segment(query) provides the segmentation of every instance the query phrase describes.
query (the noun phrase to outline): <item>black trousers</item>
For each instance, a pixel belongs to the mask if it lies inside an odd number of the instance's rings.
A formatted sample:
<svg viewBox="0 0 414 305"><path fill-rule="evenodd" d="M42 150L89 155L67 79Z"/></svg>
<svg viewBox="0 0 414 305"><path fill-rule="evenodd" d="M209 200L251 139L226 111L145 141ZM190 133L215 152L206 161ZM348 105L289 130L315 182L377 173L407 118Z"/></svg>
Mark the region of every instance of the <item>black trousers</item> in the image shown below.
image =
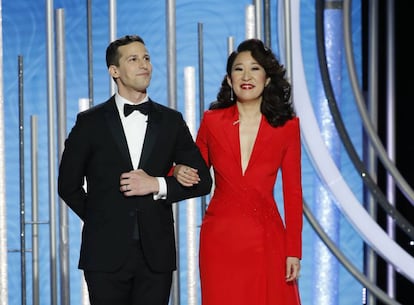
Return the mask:
<svg viewBox="0 0 414 305"><path fill-rule="evenodd" d="M91 305L168 305L172 281L172 272L160 273L153 272L148 266L143 255L139 240L132 244L128 258L123 266L115 272L84 271L85 279L88 287L90 302Z"/></svg>

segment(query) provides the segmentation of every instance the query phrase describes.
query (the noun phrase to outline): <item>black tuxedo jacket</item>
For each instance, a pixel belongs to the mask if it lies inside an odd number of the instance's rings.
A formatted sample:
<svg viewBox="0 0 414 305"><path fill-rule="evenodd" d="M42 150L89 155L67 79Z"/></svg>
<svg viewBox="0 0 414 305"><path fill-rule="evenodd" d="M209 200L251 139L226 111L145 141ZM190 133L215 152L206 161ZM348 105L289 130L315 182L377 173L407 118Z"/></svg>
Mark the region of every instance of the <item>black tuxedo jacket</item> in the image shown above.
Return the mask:
<svg viewBox="0 0 414 305"><path fill-rule="evenodd" d="M133 241L134 226L138 220L141 241L145 258L152 270L162 272L176 269L176 252L172 203L193 197L205 195L210 192L212 184L211 176L182 116L179 112L150 100L151 110L148 116L148 123L139 167L151 176L167 178L167 199L154 201L153 195L125 197L120 191L120 174L133 170L126 139L113 95L109 100L78 114L76 122L66 139L64 151L60 162L58 180L58 193L65 202L83 221L82 240L79 263L79 269L102 271L115 271L125 260ZM174 163L185 164L198 169L201 180L197 186L190 188L182 187L175 178L167 175ZM83 187L85 179L87 191Z"/></svg>

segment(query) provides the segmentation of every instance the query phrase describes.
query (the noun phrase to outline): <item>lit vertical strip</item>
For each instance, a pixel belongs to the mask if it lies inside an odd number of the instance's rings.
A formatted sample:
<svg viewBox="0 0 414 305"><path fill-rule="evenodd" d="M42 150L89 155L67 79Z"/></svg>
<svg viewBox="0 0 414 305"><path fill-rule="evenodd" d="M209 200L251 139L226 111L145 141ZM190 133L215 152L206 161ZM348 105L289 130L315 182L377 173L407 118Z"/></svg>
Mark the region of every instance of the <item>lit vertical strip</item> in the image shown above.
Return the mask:
<svg viewBox="0 0 414 305"><path fill-rule="evenodd" d="M18 85L19 91L18 95L19 105L19 170L19 180L20 202L20 247L21 269L21 301L22 305L26 305L27 300L26 273L26 249L25 210L25 182L24 176L25 171L24 166L25 165L24 158L24 152L25 148L24 141L24 87L23 58L20 54L18 57Z"/></svg>
<svg viewBox="0 0 414 305"><path fill-rule="evenodd" d="M93 49L92 28L92 0L87 0L87 47L88 53L87 51L88 59L88 85L89 105L91 106L93 105L94 97L93 99L94 94L93 89Z"/></svg>
<svg viewBox="0 0 414 305"><path fill-rule="evenodd" d="M39 305L40 296L39 283L39 246L38 213L38 209L39 205L38 198L38 120L36 115L32 115L31 118L31 179L32 201L32 260L32 305Z"/></svg>
<svg viewBox="0 0 414 305"><path fill-rule="evenodd" d="M81 276L81 304L84 305L88 305L90 304L89 299L88 289L84 278L84 274L82 271ZM91 105L91 99L89 98L80 98L78 101L78 108L79 112L81 112L87 110ZM84 221L80 220L81 230L82 233L83 222ZM84 187L86 190L86 181L85 179Z"/></svg>
<svg viewBox="0 0 414 305"><path fill-rule="evenodd" d="M57 304L57 294L58 290L57 277L57 257L56 234L57 230L56 215L56 201L57 197L56 182L56 157L55 134L55 106L54 102L55 96L54 67L55 69L54 46L54 29L53 0L46 0L46 40L47 84L47 96L48 142L48 157L49 201L49 217L50 227L49 231L50 237L50 278L51 304Z"/></svg>
<svg viewBox="0 0 414 305"><path fill-rule="evenodd" d="M368 8L369 23L368 24L369 37L368 46L368 83L367 108L369 111L369 118L374 130L378 131L378 110L379 92L378 88L379 84L378 62L379 52L378 48L379 42L379 5L378 1L369 1ZM377 275L377 256L375 250L365 244L364 249L364 273L372 283L376 283ZM369 173L376 182L377 178L378 162L375 147L370 140L364 140L363 144L366 150L366 156L364 162L367 166ZM365 191L365 198L363 203L373 220L377 220L377 203L373 194L369 191ZM375 305L376 301L376 297L363 287L362 304ZM347 49L347 33L344 33L345 49ZM350 5L344 5L344 16L347 16L347 7ZM346 22L348 19L344 17L345 22L344 27L346 30L347 26ZM366 135L371 139L369 130ZM364 116L362 115L362 121L364 121ZM358 105L358 97L356 101Z"/></svg>
<svg viewBox="0 0 414 305"><path fill-rule="evenodd" d="M186 205L187 218L186 219L187 249L187 266L188 270L187 274L187 283L188 305L197 305L198 303L197 293L198 275L197 271L198 271L197 230L197 206L195 197L187 200ZM195 139L196 125L196 117L195 102L196 98L195 89L195 67L184 67L184 84L185 106L185 119L190 131Z"/></svg>
<svg viewBox="0 0 414 305"><path fill-rule="evenodd" d="M387 117L386 134L387 152L390 160L396 162L396 124L395 120L396 114L396 107L395 102L396 98L395 89L395 82L396 78L395 73L395 17L394 1L387 0L387 5L387 48L386 52L387 56L387 71L386 108ZM396 293L396 271L392 265L388 263L387 266L387 292L390 297L395 297ZM396 202L396 191L395 182L391 174L387 173L386 187L387 191L387 197L390 203L395 206ZM396 226L392 216L387 216L387 230L389 237L395 240L396 234Z"/></svg>
<svg viewBox="0 0 414 305"><path fill-rule="evenodd" d="M330 252L323 242L317 239L314 244L314 263L315 269L313 274L316 277L314 289L314 300L315 304L326 305L333 305L338 304L339 274L339 265L335 258ZM341 5L340 1L327 1L325 11L325 43L327 60L332 84L338 103L341 99L341 86L342 38ZM323 88L324 88L320 81L320 77L316 77L316 102L318 103L315 107L318 120L320 124L322 138L330 153L335 163L339 164L340 158L340 143ZM339 212L328 191L321 182L320 179L316 179L314 187L315 193L315 204L314 208L315 214L322 226L334 242L339 241Z"/></svg>
<svg viewBox="0 0 414 305"><path fill-rule="evenodd" d="M262 0L254 0L255 14L255 37L259 39L262 39L263 25L262 27L263 16L262 18L263 7Z"/></svg>
<svg viewBox="0 0 414 305"><path fill-rule="evenodd" d="M233 36L229 36L227 40L227 52L229 56L234 50L234 38Z"/></svg>
<svg viewBox="0 0 414 305"><path fill-rule="evenodd" d="M176 0L166 0L166 29L167 51L167 98L169 107L175 109L177 108L177 84L176 82L177 78L176 45ZM180 280L179 276L180 264L180 249L178 246L180 243L180 237L178 233L178 224L180 223L179 214L179 210L177 204L173 204L173 214L175 222L175 234L177 249L177 270L173 272L173 277L170 301L171 305L180 305Z"/></svg>
<svg viewBox="0 0 414 305"><path fill-rule="evenodd" d="M203 24L198 22L198 72L199 80L198 78L199 90L199 117L201 122L203 117L205 109L204 94L204 59L203 36ZM206 196L201 196L200 200L201 216L201 220L204 216L207 207Z"/></svg>
<svg viewBox="0 0 414 305"><path fill-rule="evenodd" d="M256 36L255 17L255 9L254 5L247 5L245 11L245 37L246 39L255 38Z"/></svg>
<svg viewBox="0 0 414 305"><path fill-rule="evenodd" d="M58 145L59 161L63 152L65 137L66 139L66 75L65 38L65 21L64 10L60 8L56 10L55 18L56 24L56 89L57 103ZM59 250L60 284L60 305L70 305L70 284L69 280L70 276L69 265L69 244L68 221L68 207L64 204L59 204ZM63 203L63 199L59 201Z"/></svg>
<svg viewBox="0 0 414 305"><path fill-rule="evenodd" d="M4 131L4 104L3 81L3 49L1 46L0 51L0 295L2 296L0 299L0 305L7 305L8 303L7 266L7 230L6 213L5 174L5 154ZM3 42L2 35L3 31L2 26L2 2L0 1L0 45L3 46Z"/></svg>
<svg viewBox="0 0 414 305"><path fill-rule="evenodd" d="M264 27L263 34L264 39L263 37L264 42L267 47L271 47L271 7L270 0L263 0L263 17L263 29Z"/></svg>
<svg viewBox="0 0 414 305"><path fill-rule="evenodd" d="M109 0L109 41L111 42L115 40L116 38L117 29L116 24L117 24L116 5L116 0ZM110 86L110 95L113 95L116 91L116 85L112 78L112 77L109 76Z"/></svg>
<svg viewBox="0 0 414 305"><path fill-rule="evenodd" d="M89 109L89 99L85 98L80 98L78 101L78 107L79 113L84 111L88 109Z"/></svg>

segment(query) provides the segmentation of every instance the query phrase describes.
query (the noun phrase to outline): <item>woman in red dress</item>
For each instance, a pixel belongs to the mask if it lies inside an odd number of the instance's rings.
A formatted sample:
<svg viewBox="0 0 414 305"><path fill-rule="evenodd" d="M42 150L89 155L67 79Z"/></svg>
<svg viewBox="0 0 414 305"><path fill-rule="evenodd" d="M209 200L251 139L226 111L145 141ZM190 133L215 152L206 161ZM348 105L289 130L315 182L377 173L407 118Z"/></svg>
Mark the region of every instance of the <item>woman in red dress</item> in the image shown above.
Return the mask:
<svg viewBox="0 0 414 305"><path fill-rule="evenodd" d="M295 115L290 98L291 87L285 76L285 69L278 61L272 51L259 40L252 39L242 42L228 58L226 74L216 100L204 114L197 136L196 142L208 166L213 168L215 185L214 192L202 222L200 237L199 262L202 300L202 305L299 305L300 301L297 282L299 276L302 245L302 222L301 149L299 120ZM191 186L198 181L197 171L184 165L178 165L173 173L184 186ZM275 183L278 177L282 178L283 200L283 213L279 212L274 196Z"/></svg>

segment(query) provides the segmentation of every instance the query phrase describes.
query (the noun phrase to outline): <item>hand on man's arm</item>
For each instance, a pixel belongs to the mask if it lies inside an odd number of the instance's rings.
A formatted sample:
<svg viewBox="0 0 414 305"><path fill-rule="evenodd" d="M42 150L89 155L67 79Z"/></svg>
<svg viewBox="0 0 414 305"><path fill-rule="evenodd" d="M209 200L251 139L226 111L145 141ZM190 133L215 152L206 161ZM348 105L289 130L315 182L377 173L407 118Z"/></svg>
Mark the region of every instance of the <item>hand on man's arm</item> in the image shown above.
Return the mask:
<svg viewBox="0 0 414 305"><path fill-rule="evenodd" d="M148 175L143 169L134 170L126 173L121 174L120 179L120 191L126 196L141 196L151 194L158 194L160 190L160 184L158 178Z"/></svg>

